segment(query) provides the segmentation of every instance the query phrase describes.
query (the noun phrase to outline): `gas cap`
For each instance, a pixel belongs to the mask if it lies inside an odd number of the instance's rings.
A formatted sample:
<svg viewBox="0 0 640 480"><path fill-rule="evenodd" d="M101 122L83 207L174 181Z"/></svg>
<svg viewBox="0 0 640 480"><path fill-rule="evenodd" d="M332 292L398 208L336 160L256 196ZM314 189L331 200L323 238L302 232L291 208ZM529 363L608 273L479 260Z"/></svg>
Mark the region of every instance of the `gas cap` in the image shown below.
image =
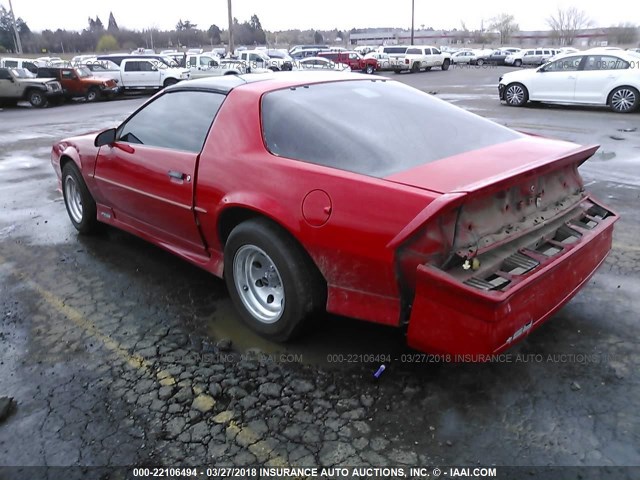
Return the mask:
<svg viewBox="0 0 640 480"><path fill-rule="evenodd" d="M302 213L305 220L309 225L316 227L324 225L330 218L332 211L332 203L328 194L322 190L313 190L306 195L302 204Z"/></svg>

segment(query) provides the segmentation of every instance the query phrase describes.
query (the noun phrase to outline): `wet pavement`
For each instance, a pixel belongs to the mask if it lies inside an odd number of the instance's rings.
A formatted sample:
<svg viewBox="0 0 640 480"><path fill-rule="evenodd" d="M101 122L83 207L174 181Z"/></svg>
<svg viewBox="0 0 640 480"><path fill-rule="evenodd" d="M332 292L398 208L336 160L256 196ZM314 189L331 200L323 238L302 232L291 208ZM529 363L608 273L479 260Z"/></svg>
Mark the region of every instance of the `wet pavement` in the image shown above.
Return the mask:
<svg viewBox="0 0 640 480"><path fill-rule="evenodd" d="M53 139L111 126L142 104L144 98L37 110L26 107L0 110L0 395L15 398L15 405L0 426L0 466L139 465L314 466L491 465L640 466L640 322L640 212L640 131L640 114L618 115L599 109L557 107L511 108L499 105L495 87L501 68L476 68L391 76L514 128L587 144L601 143L601 150L581 168L589 189L620 214L611 255L586 287L553 319L496 362L488 364L445 364L407 349L399 330L327 315L295 344L275 345L248 332L233 309L223 282L128 234L112 229L93 237L79 237L69 222L48 157ZM372 376L382 362L387 367L377 381Z"/></svg>

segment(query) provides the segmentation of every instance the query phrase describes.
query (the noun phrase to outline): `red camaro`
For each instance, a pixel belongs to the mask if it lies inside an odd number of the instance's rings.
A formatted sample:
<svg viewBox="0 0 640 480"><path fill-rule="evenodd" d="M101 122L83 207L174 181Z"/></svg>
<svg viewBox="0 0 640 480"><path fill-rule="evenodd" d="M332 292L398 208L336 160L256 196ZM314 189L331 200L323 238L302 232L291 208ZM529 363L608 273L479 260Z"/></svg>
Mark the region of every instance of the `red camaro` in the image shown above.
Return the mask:
<svg viewBox="0 0 640 480"><path fill-rule="evenodd" d="M598 148L525 135L506 128L402 84L382 78L352 74L290 73L238 76L182 82L158 93L117 128L64 140L53 146L52 158L71 221L81 233L91 232L102 222L133 233L225 279L233 301L247 323L263 335L281 341L292 337L310 315L322 310L406 329L409 346L429 352L457 354L493 354L509 348L545 321L580 289L604 260L611 247L615 214L585 191L578 169Z"/></svg>

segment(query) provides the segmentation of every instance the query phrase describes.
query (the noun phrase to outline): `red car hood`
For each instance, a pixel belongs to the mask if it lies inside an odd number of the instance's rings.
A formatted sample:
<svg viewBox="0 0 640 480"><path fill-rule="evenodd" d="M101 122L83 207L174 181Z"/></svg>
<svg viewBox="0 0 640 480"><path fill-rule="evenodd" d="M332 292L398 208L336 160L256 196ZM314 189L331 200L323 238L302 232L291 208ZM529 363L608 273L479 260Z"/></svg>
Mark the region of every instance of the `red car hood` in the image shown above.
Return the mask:
<svg viewBox="0 0 640 480"><path fill-rule="evenodd" d="M464 153L435 161L386 177L387 180L440 193L465 192L472 192L488 188L498 190L520 177L541 174L571 163L582 163L594 154L598 146L583 147L573 143L532 136L527 136L519 139Z"/></svg>

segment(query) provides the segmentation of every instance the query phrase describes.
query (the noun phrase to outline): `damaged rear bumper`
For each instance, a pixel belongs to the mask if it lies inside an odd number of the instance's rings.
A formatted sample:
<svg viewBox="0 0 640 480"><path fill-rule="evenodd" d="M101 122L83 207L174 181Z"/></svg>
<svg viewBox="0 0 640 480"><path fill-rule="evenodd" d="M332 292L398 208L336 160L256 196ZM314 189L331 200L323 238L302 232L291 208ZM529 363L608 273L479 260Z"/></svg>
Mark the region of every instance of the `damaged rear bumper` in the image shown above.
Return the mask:
<svg viewBox="0 0 640 480"><path fill-rule="evenodd" d="M422 264L417 267L415 296L410 315L407 337L408 345L421 351L457 355L477 355L480 361L482 356L500 353L520 341L544 322L575 295L605 259L612 246L613 225L618 218L616 214L601 206L592 199L587 199L584 217L561 225L542 238L533 246L520 247L503 259L501 264L490 276L486 273L480 278L468 278L464 281L428 264ZM574 232L570 242L560 240L569 231ZM517 269L508 274L506 265L517 265ZM600 216L589 215L595 211L600 212Z"/></svg>

